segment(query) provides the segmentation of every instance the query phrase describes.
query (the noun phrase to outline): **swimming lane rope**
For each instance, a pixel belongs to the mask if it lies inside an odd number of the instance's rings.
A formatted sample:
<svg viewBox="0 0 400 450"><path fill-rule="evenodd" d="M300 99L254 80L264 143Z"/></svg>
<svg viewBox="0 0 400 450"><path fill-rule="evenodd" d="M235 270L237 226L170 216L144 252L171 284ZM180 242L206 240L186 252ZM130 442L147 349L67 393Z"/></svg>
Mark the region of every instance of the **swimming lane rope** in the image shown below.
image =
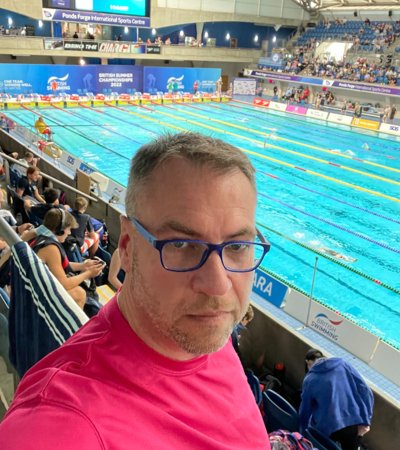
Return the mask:
<svg viewBox="0 0 400 450"><path fill-rule="evenodd" d="M257 224L269 231L312 252L317 254L324 258L329 260L338 265L343 267L352 272L368 280L373 282L378 285L397 294L400 294L400 290L386 283L360 271L359 270L328 255L319 251L316 249L292 238L258 221ZM287 280L283 282L287 284Z"/></svg>
<svg viewBox="0 0 400 450"><path fill-rule="evenodd" d="M317 194L322 197L328 198L337 202L351 207L362 211L369 214L379 217L392 222L400 224L400 220L397 220L392 218L359 206L350 203L340 199L323 193L319 191L314 190L293 182L283 179L279 177L263 171L257 171L271 178L276 179L284 183L292 185L309 192Z"/></svg>
<svg viewBox="0 0 400 450"><path fill-rule="evenodd" d="M274 198L268 195L261 193L258 194L284 206L307 216L315 219L334 227L351 234L360 238L366 240L390 251L400 254L400 250L392 247L384 243L375 240L370 237L349 229L340 225L312 214L300 209L288 204L288 203L282 201Z"/></svg>

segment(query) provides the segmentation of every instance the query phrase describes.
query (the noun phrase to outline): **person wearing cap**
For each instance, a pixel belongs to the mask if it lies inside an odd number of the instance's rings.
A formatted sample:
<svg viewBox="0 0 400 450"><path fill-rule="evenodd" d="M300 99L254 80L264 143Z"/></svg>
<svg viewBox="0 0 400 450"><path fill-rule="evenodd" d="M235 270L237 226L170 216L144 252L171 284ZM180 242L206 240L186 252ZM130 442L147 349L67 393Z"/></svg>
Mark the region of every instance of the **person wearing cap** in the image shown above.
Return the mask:
<svg viewBox="0 0 400 450"><path fill-rule="evenodd" d="M339 442L343 450L358 450L361 437L369 431L373 412L374 398L371 390L364 380L351 364L341 358L336 357L328 358L324 356L322 352L316 349L310 349L305 356L306 375L303 384L299 414L300 418L300 430L302 434L308 426L312 426L333 440Z"/></svg>

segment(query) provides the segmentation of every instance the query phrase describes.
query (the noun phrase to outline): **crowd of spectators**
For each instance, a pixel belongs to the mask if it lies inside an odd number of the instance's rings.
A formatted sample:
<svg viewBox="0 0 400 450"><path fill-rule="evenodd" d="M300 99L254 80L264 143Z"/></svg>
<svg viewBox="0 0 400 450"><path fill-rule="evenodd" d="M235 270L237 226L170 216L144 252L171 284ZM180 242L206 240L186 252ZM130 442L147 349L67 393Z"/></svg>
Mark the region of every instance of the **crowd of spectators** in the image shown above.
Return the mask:
<svg viewBox="0 0 400 450"><path fill-rule="evenodd" d="M300 48L291 56L287 58L284 66L281 71L288 73L305 75L323 78L345 80L368 83L386 84L391 86L400 85L400 76L399 69L389 63L384 63L383 59L378 63L370 63L367 58L359 58L353 63L342 61L329 60L325 57L321 58L320 57L310 58L304 55L303 49Z"/></svg>

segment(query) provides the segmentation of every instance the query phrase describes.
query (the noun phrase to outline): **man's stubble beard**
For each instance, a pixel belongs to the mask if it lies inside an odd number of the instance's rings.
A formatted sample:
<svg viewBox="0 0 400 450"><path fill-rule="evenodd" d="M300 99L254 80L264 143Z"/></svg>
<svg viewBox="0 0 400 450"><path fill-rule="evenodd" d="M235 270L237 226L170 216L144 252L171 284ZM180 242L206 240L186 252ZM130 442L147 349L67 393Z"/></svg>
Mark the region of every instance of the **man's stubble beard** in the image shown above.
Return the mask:
<svg viewBox="0 0 400 450"><path fill-rule="evenodd" d="M184 307L178 312L179 316L178 320L172 320L170 324L160 312L161 308L157 307L163 302L164 298L156 298L147 284L139 269L136 255L132 260L131 272L132 272L130 287L131 297L135 303L136 309L140 309L142 315L152 327L161 337L173 342L182 350L194 356L198 356L215 352L224 346L229 338L235 325L239 322L244 314L244 312L236 310L231 313L232 320L230 324L225 325L222 330L215 330L215 327L209 327L203 326L200 333L199 331L200 325L197 325L197 332L193 333L185 327L180 326L180 319L186 314L195 314L204 311L217 311L221 309L222 301L216 297L210 297L199 294L199 300L186 311Z"/></svg>

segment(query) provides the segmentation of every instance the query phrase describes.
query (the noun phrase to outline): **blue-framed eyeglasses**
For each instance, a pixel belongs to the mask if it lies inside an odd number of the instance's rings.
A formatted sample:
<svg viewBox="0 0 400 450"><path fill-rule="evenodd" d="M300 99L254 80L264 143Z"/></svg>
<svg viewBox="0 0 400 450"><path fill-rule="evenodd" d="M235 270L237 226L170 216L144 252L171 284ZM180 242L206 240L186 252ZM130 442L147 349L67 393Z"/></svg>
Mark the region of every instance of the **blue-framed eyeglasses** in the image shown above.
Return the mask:
<svg viewBox="0 0 400 450"><path fill-rule="evenodd" d="M165 270L176 272L185 272L197 270L205 263L210 255L213 251L217 252L225 269L232 272L247 272L254 271L261 263L264 257L270 249L270 244L258 230L256 241L230 241L219 244L213 244L199 240L185 239L178 239L158 240L149 232L143 227L137 219L129 217L128 219L133 223L137 230L153 247L159 251L161 264Z"/></svg>

